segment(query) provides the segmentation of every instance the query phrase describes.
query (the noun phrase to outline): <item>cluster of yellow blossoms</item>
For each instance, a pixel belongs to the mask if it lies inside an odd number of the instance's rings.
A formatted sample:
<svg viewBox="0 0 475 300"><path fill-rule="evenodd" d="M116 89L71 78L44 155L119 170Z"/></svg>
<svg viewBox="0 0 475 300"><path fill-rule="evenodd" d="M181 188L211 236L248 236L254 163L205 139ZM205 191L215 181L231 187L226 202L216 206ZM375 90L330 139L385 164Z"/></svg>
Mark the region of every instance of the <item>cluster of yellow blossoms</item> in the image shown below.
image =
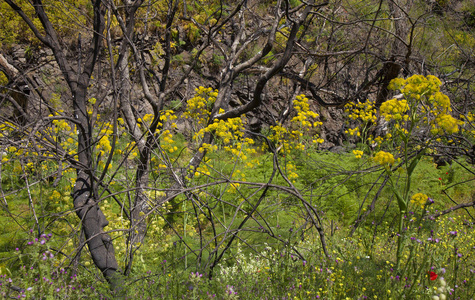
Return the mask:
<svg viewBox="0 0 475 300"><path fill-rule="evenodd" d="M351 102L345 105L345 111L348 115L349 119L358 121L360 125L355 128L350 128L345 131L346 134L352 135L361 136L364 141L374 146L380 147L385 140L387 141L400 136L407 141L412 133L412 130L423 126L430 129L430 133L435 136L439 136L457 133L463 122L455 118L451 114L451 105L449 97L440 91L441 82L437 77L430 75L426 76L418 75L414 75L406 79L398 78L391 81L388 87L393 90L398 90L402 93L401 97L391 99L382 103L379 112L380 116L384 118L386 122L394 122L393 131L383 136L374 137L365 135L369 126L375 125L377 118L376 109L371 101L367 101L363 103L355 103ZM361 158L360 153L354 153L356 157ZM380 156L376 160L381 161ZM394 136L394 132L399 133Z"/></svg>
<svg viewBox="0 0 475 300"><path fill-rule="evenodd" d="M454 134L458 132L459 130L459 125L463 125L462 121L458 120L447 114L439 114L435 119L434 124L432 124L431 133L435 135L442 135L444 132L448 134Z"/></svg>
<svg viewBox="0 0 475 300"><path fill-rule="evenodd" d="M354 150L352 151L356 158L361 158L363 156L364 152L360 150Z"/></svg>
<svg viewBox="0 0 475 300"><path fill-rule="evenodd" d="M283 149L287 154L293 149L300 150L305 150L304 139L311 139L313 144L325 142L320 138L316 132L317 127L323 124L315 119L320 116L311 110L308 103L308 98L304 95L298 95L295 100L293 107L297 113L297 115L291 119L288 128L280 124L269 128L274 132L270 135L269 139L279 145L278 147Z"/></svg>
<svg viewBox="0 0 475 300"><path fill-rule="evenodd" d="M405 80L400 77L391 81L389 88L395 90L399 90L404 95L403 99L392 99L382 104L380 110L381 115L388 121L394 120L400 123L401 127L407 127L405 122L411 122L410 126L419 125L420 121L430 126L432 135L454 134L458 132L459 126L464 123L450 115L451 110L450 100L447 95L440 92L441 81L437 77L430 75L426 76L418 75L413 75Z"/></svg>
<svg viewBox="0 0 475 300"><path fill-rule="evenodd" d="M171 132L169 129L167 129L162 131L160 136L161 138L161 146L163 150L170 152L168 153L173 153L177 151L178 151L178 147L176 146L175 141Z"/></svg>
<svg viewBox="0 0 475 300"><path fill-rule="evenodd" d="M248 167L253 167L258 163L257 159L250 159L251 155L257 152L252 146L254 142L253 138L244 138L245 126L247 119L245 115L239 117L222 120L215 119L210 123L211 111L219 91L208 88L200 87L195 90L195 96L187 101L186 111L184 113L185 118L191 119L194 124L192 125L196 131L192 139L199 143L206 133L213 134L215 143L211 144L203 143L198 150L201 152L211 152L216 151L220 147L240 160ZM209 176L210 172L206 167L200 167L195 171L195 175L205 174ZM224 109L219 109L220 114L224 113ZM209 159L206 163L210 164Z"/></svg>
<svg viewBox="0 0 475 300"><path fill-rule="evenodd" d="M160 121L157 125L157 131L159 131L161 127L163 127L164 123L168 121L173 121L177 119L177 117L174 112L173 110L164 110L160 112L160 118L159 116ZM140 128L146 127L143 129L148 130L153 120L154 116L153 114L145 114L142 118L138 118L137 121L139 125ZM171 128L176 128L176 124L175 123L171 123Z"/></svg>
<svg viewBox="0 0 475 300"><path fill-rule="evenodd" d="M369 101L354 103L356 102L350 102L345 105L345 113L349 113L348 117L353 120L361 120L364 122L375 122L377 118L376 114L376 110L373 102L368 100Z"/></svg>
<svg viewBox="0 0 475 300"><path fill-rule="evenodd" d="M410 201L411 203L421 207L422 209L426 203L428 199L428 196L425 194L421 193L417 193L413 195Z"/></svg>
<svg viewBox="0 0 475 300"><path fill-rule="evenodd" d="M218 149L217 145L207 144L208 143L203 143L201 147L199 149L200 152L209 151L216 151Z"/></svg>
<svg viewBox="0 0 475 300"><path fill-rule="evenodd" d="M375 106L373 102L368 100L364 102L350 102L345 105L345 112L347 113L350 120L357 120L361 122L362 127L360 130L359 126L354 128L350 128L345 131L346 134L355 135L359 137L362 133L364 134L367 128L368 123L372 123L376 122L377 118L376 110Z"/></svg>
<svg viewBox="0 0 475 300"><path fill-rule="evenodd" d="M388 168L389 166L393 165L395 161L394 156L390 153L384 151L380 151L374 156L373 160L377 163L384 167Z"/></svg>
<svg viewBox="0 0 475 300"><path fill-rule="evenodd" d="M432 75L425 76L416 74L406 79L401 78L397 78L391 81L388 88L392 90L399 90L409 99L413 99L418 100L426 93L432 94L439 91L439 89L441 82L438 78Z"/></svg>
<svg viewBox="0 0 475 300"><path fill-rule="evenodd" d="M403 120L406 121L409 119L409 115L406 114L409 109L407 102L408 101L404 99L400 100L394 98L385 102L381 105L380 112L382 117L383 116L387 122L392 120L399 121Z"/></svg>
<svg viewBox="0 0 475 300"><path fill-rule="evenodd" d="M218 95L218 91L211 88L205 88L201 86L195 89L195 96L187 101L187 107L186 112L182 115L186 118L189 118L194 120L198 120L198 124L202 125L206 125L208 121L209 117L211 113L210 109L216 100L216 98Z"/></svg>
<svg viewBox="0 0 475 300"><path fill-rule="evenodd" d="M96 150L99 151L100 155L103 156L111 151L112 148L110 143L109 136L112 136L113 132L113 126L109 123L105 122L99 133L100 138L96 146Z"/></svg>
<svg viewBox="0 0 475 300"><path fill-rule="evenodd" d="M219 120L215 119L212 124L208 125L207 127L202 129L195 134L196 137L200 137L204 135L205 132L209 132L214 133L215 137L223 141L224 144L228 144L234 141L238 141L242 138L244 134L243 130L244 128L244 124L243 119L239 118L231 118L226 120ZM222 109L220 112L224 112Z"/></svg>
<svg viewBox="0 0 475 300"><path fill-rule="evenodd" d="M53 120L52 122L54 126L53 129L55 133L57 133L67 131L71 131L71 126L64 120ZM52 116L54 115L49 115Z"/></svg>
<svg viewBox="0 0 475 300"><path fill-rule="evenodd" d="M77 152L77 140L76 127L72 128L70 124L66 120L62 119L53 119L52 122L52 126L47 129L36 135L41 136L45 139L54 140L52 141L58 142L62 149L70 155L75 156ZM60 117L64 110L58 110L58 111L48 115L48 117Z"/></svg>
<svg viewBox="0 0 475 300"><path fill-rule="evenodd" d="M298 95L294 101L294 108L297 112L297 115L291 119L291 123L295 124L299 124L301 128L306 128L307 130L313 127L316 127L322 124L321 122L314 121L319 115L312 111L310 109L308 101L308 98L305 97L305 95Z"/></svg>
<svg viewBox="0 0 475 300"><path fill-rule="evenodd" d="M225 151L229 152L243 161L247 161L249 155L255 153L255 149L250 147L254 142L254 140L250 138L244 138L245 123L246 117L242 116L243 117L231 118L224 120L219 120L215 119L211 124L197 132L193 138L197 139L201 138L206 132L214 134L217 143L221 145ZM206 151L216 151L219 147L216 145L203 144L199 149L200 152ZM220 113L225 113L221 108ZM252 166L252 162L247 162Z"/></svg>

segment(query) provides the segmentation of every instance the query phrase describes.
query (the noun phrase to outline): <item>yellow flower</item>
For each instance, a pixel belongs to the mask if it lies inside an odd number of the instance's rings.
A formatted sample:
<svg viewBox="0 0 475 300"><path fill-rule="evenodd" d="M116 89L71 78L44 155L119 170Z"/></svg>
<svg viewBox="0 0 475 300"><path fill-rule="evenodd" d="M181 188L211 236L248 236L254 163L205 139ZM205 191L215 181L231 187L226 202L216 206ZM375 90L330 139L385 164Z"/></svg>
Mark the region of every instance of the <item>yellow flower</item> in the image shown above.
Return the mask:
<svg viewBox="0 0 475 300"><path fill-rule="evenodd" d="M379 151L375 156L373 159L376 163L378 163L382 166L388 167L390 165L394 164L395 160L393 155L390 153L383 151Z"/></svg>
<svg viewBox="0 0 475 300"><path fill-rule="evenodd" d="M359 150L354 150L352 151L356 158L361 158L363 154L363 151Z"/></svg>
<svg viewBox="0 0 475 300"><path fill-rule="evenodd" d="M459 127L457 127L463 123L461 121L454 118L450 115L446 114L441 114L436 117L436 118L431 130L431 133L436 134L442 134L445 132L444 131L449 134L453 134L458 132L459 131Z"/></svg>
<svg viewBox="0 0 475 300"><path fill-rule="evenodd" d="M388 86L389 89L392 90L397 90L399 89L406 84L406 80L405 80L402 78L396 78L392 80Z"/></svg>
<svg viewBox="0 0 475 300"><path fill-rule="evenodd" d="M396 120L396 121L404 119L406 119L405 114L409 108L408 103L407 105L407 100L404 99L400 100L394 98L385 102L381 105L380 110L381 115L385 117L386 121Z"/></svg>
<svg viewBox="0 0 475 300"><path fill-rule="evenodd" d="M417 193L413 195L410 201L412 204L419 205L422 209L427 201L428 197L428 196L422 193Z"/></svg>

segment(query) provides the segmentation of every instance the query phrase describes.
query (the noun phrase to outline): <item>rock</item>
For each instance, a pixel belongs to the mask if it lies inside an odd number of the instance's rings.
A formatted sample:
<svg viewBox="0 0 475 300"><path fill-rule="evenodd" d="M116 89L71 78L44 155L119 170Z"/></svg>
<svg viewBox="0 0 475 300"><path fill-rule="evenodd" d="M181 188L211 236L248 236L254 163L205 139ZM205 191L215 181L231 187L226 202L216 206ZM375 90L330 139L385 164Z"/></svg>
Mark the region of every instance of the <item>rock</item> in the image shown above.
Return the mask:
<svg viewBox="0 0 475 300"><path fill-rule="evenodd" d="M335 146L333 147L332 147L328 150L331 152L340 154L345 152L345 148L342 146Z"/></svg>
<svg viewBox="0 0 475 300"><path fill-rule="evenodd" d="M19 61L20 63L25 64L26 62L26 57L25 50L24 48L20 46L15 46L17 47L14 47L12 54L15 60Z"/></svg>

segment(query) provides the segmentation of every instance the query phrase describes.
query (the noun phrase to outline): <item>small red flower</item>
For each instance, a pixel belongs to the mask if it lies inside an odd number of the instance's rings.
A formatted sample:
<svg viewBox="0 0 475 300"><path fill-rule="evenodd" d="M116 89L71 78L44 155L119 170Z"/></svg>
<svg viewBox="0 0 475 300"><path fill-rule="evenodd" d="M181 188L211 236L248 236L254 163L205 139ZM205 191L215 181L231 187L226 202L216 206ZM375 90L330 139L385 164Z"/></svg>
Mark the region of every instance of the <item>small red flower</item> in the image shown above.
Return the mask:
<svg viewBox="0 0 475 300"><path fill-rule="evenodd" d="M430 277L431 282L432 281L436 280L438 276L435 272L431 271L428 272L428 273Z"/></svg>
<svg viewBox="0 0 475 300"><path fill-rule="evenodd" d="M441 180L443 179L439 177L438 179Z"/></svg>

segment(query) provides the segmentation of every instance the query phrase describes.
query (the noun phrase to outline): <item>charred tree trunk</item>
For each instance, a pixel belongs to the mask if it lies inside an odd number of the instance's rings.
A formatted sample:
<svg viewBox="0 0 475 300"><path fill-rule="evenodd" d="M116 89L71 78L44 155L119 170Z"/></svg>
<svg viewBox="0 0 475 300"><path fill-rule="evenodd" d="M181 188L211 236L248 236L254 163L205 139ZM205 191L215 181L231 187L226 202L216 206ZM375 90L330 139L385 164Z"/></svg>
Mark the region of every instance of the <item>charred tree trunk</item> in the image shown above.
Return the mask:
<svg viewBox="0 0 475 300"><path fill-rule="evenodd" d="M380 107L383 102L386 101L389 94L388 86L391 81L399 76L401 69L405 68L407 69L410 59L411 51L411 42L407 43L407 38L409 33L409 29L406 11L408 11L412 5L412 0L388 0L388 5L391 15L394 20L394 39L392 44L390 57L384 64L380 72L380 77L381 79L379 91L375 103L376 107Z"/></svg>
<svg viewBox="0 0 475 300"><path fill-rule="evenodd" d="M103 229L108 223L103 213L98 205L97 196L97 184L93 181L92 139L92 132L86 108L87 99L86 97L88 84L89 80L87 74L82 74L79 79L78 85L73 97L73 101L75 118L79 123L81 128L78 135L78 160L84 167L77 170L77 179L72 193L74 206L77 215L80 219L85 235L87 244L94 263L101 271L113 290L120 289L120 283L118 279L119 268L116 260L111 238Z"/></svg>
<svg viewBox="0 0 475 300"><path fill-rule="evenodd" d="M8 98L14 107L12 117L13 121L21 125L25 125L28 119L27 114L30 90L28 85L24 79L19 76L19 70L9 63L1 53L0 56L0 68L6 75L9 80L11 88L11 91Z"/></svg>
<svg viewBox="0 0 475 300"><path fill-rule="evenodd" d="M98 205L97 184L94 179L92 144L92 127L86 110L87 96L87 91L92 73L95 67L102 43L102 34L105 28L105 23L104 19L105 9L100 0L92 0L94 13L92 39L83 65L82 59L80 35L78 43L79 51L76 71L66 57L56 32L45 10L41 0L33 0L32 4L43 28L39 30L33 22L21 8L11 0L5 0L10 7L25 21L38 39L47 47L52 50L56 61L71 92L73 100L74 117L78 131L78 161L73 165L76 165L77 179L72 193L74 207L83 227L88 247L95 265L99 268L113 290L121 290L121 283L119 270L110 236L102 230L108 223Z"/></svg>

